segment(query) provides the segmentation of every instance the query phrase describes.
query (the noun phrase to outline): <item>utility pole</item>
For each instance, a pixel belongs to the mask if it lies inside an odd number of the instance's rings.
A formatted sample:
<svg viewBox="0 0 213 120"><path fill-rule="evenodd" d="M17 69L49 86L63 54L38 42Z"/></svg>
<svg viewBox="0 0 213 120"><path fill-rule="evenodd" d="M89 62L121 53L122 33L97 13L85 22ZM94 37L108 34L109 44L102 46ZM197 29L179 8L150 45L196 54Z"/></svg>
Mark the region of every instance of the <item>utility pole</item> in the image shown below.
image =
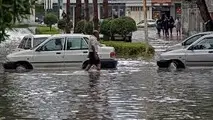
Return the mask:
<svg viewBox="0 0 213 120"><path fill-rule="evenodd" d="M147 5L146 7L147 1L145 0L143 0L143 4L144 18L144 25L146 26L144 26L145 40L148 45L148 31L147 18Z"/></svg>

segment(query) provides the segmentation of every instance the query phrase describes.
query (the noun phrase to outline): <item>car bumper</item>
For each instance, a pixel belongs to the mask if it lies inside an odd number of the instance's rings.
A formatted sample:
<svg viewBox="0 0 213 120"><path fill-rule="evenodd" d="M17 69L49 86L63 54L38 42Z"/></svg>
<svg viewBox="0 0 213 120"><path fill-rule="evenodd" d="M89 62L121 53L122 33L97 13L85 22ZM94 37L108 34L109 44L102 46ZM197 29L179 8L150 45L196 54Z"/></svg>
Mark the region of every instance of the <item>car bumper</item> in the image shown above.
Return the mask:
<svg viewBox="0 0 213 120"><path fill-rule="evenodd" d="M160 60L156 62L158 63L157 64L159 68L168 68L170 63L170 60Z"/></svg>
<svg viewBox="0 0 213 120"><path fill-rule="evenodd" d="M5 69L15 69L15 62L7 62L3 63L4 70Z"/></svg>
<svg viewBox="0 0 213 120"><path fill-rule="evenodd" d="M116 68L118 63L118 61L113 59L104 59L100 60L101 62L101 68Z"/></svg>

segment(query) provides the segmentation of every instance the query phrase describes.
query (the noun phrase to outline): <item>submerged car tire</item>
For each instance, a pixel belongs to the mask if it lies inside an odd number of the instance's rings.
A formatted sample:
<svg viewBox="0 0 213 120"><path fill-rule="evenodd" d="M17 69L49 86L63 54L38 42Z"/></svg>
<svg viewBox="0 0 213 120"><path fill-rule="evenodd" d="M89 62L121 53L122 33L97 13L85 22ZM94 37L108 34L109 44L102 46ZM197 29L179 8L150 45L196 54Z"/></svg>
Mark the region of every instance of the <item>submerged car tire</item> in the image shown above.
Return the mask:
<svg viewBox="0 0 213 120"><path fill-rule="evenodd" d="M15 68L16 72L27 72L33 69L32 65L26 62L18 62L17 64L16 62L16 67Z"/></svg>
<svg viewBox="0 0 213 120"><path fill-rule="evenodd" d="M23 64L17 64L16 67L16 71L19 72L26 72L27 70L27 66Z"/></svg>
<svg viewBox="0 0 213 120"><path fill-rule="evenodd" d="M178 60L172 60L170 64L169 63L169 68L174 67L172 68L178 69L185 68L184 64L180 61Z"/></svg>
<svg viewBox="0 0 213 120"><path fill-rule="evenodd" d="M176 61L172 61L169 65L168 69L169 68L171 70L177 70L178 68L178 63Z"/></svg>

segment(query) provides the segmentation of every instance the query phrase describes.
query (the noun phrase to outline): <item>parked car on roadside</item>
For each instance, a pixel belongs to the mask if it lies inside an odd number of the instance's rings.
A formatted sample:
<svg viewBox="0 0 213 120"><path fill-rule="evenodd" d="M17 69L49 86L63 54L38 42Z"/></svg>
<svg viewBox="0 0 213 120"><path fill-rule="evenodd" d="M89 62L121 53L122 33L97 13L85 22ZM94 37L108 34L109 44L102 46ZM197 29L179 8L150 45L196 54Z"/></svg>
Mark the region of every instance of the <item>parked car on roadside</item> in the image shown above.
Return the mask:
<svg viewBox="0 0 213 120"><path fill-rule="evenodd" d="M190 45L197 40L205 35L213 34L213 31L209 31L211 32L201 32L193 35L189 37L184 40L183 41L183 42L177 44L169 47L165 50L167 51L171 51L172 50L185 48Z"/></svg>
<svg viewBox="0 0 213 120"><path fill-rule="evenodd" d="M82 68L85 69L88 64L88 47L89 35L77 34L62 34L58 35L54 35L49 38L36 47L32 49L15 52L6 56L7 60L3 65L5 69L27 70L38 69L43 68L41 69L49 68L47 69L56 68L64 68L75 67L77 66ZM99 56L101 60L102 69L103 68L116 68L117 64L115 50L113 47L109 47L103 46L100 44L98 51Z"/></svg>
<svg viewBox="0 0 213 120"><path fill-rule="evenodd" d="M20 43L15 51L26 50L31 49L36 47L44 41L50 37L52 36L50 35L27 35L25 36L24 36Z"/></svg>
<svg viewBox="0 0 213 120"><path fill-rule="evenodd" d="M211 35L206 35L200 38L196 41L187 47L182 49L179 49L163 53L159 56L159 60L157 61L157 65L161 68L167 68L172 64L177 68L184 68L188 66L190 67L193 66L198 66L196 67L203 66L213 66L213 34L209 34Z"/></svg>
<svg viewBox="0 0 213 120"><path fill-rule="evenodd" d="M148 19L147 21L148 27L155 27L156 25L156 21L153 19ZM145 27L144 20L143 20L141 21L137 24L138 29L139 28L141 28Z"/></svg>

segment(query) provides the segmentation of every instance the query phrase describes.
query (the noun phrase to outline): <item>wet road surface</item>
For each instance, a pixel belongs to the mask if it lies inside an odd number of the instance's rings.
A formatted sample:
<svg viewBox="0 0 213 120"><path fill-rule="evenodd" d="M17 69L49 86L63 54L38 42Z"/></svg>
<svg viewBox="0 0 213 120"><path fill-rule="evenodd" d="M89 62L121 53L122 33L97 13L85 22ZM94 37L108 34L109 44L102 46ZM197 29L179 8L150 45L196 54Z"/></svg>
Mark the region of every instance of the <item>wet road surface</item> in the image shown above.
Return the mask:
<svg viewBox="0 0 213 120"><path fill-rule="evenodd" d="M194 69L171 72L164 70L158 70L154 63L138 61L120 61L119 66L117 70L104 70L99 73L95 72L87 73L83 71L34 71L27 73L0 73L0 119L23 119L27 118L36 119L51 119L55 120L66 119L93 120L165 120L212 120L213 106L213 69Z"/></svg>
<svg viewBox="0 0 213 120"><path fill-rule="evenodd" d="M81 70L57 71L52 70L40 71L33 71L26 73L13 73L3 72L2 66L0 68L0 120L27 119L35 119L60 120L64 119L71 120L212 120L213 106L213 69L189 69L177 71L159 70L156 65L155 60L147 61L119 60L118 70L103 70L99 73L95 72L88 73ZM4 59L4 55L2 55L0 59Z"/></svg>

